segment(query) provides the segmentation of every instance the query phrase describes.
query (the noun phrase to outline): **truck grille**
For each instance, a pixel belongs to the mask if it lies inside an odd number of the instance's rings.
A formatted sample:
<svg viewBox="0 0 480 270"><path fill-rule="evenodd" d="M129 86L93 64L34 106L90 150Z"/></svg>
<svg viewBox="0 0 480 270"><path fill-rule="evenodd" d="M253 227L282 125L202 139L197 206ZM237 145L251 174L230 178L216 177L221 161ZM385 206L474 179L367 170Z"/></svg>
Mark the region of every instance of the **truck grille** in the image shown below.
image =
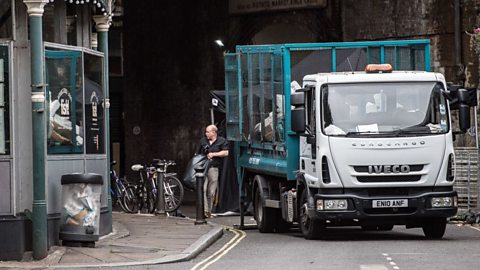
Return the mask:
<svg viewBox="0 0 480 270"><path fill-rule="evenodd" d="M395 175L389 176L391 175L383 175L381 176L358 176L356 177L358 181L363 183L382 182L413 182L418 181L421 179L421 175Z"/></svg>
<svg viewBox="0 0 480 270"><path fill-rule="evenodd" d="M373 183L394 182L415 182L421 179L421 174L399 174L395 173L377 174L369 174L368 165L361 165L359 166L352 166L355 172L362 175L356 175L357 180L362 183ZM410 170L409 171L410 173L421 172L424 168L424 164L417 164L413 165L408 165Z"/></svg>

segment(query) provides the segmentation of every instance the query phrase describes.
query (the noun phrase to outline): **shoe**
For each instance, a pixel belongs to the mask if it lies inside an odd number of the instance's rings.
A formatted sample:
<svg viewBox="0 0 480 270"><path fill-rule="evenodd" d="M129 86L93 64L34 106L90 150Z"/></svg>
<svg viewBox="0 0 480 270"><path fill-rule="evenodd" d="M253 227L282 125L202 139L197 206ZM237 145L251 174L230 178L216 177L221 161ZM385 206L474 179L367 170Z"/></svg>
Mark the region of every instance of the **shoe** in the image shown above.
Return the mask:
<svg viewBox="0 0 480 270"><path fill-rule="evenodd" d="M204 212L205 218L211 218L211 213L209 212L205 212L205 214Z"/></svg>

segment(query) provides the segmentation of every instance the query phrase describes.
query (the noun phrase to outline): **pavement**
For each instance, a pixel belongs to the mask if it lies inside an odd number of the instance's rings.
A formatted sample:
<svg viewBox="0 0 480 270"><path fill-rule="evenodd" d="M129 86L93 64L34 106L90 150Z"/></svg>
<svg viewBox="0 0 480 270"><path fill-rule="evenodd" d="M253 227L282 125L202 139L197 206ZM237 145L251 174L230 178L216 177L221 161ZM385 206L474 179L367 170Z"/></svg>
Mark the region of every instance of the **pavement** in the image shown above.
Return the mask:
<svg viewBox="0 0 480 270"><path fill-rule="evenodd" d="M54 246L50 248L48 256L41 260L35 261L27 253L23 261L0 261L0 269L11 268L38 269L49 268L66 269L92 267L109 267L158 264L185 261L192 259L223 235L223 227L208 220L207 224L198 225L194 224L195 219L162 215L140 214L129 214L121 212L112 212L113 232L101 237L96 243L94 248L82 247L76 247Z"/></svg>

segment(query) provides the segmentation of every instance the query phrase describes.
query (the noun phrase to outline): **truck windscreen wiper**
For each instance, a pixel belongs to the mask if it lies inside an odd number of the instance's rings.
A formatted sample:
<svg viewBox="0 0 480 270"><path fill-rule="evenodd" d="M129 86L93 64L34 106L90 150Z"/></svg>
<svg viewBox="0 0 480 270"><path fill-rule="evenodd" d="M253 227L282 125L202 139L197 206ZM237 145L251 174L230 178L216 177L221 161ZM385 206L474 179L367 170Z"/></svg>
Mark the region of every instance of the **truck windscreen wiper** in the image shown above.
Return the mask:
<svg viewBox="0 0 480 270"><path fill-rule="evenodd" d="M365 135L369 137L386 136L399 136L408 134L409 135L418 135L435 134L438 132L432 132L429 127L425 126L412 126L414 127L409 127L402 129L397 129L389 131L351 131L347 132L344 136L346 137L350 137L359 136Z"/></svg>
<svg viewBox="0 0 480 270"><path fill-rule="evenodd" d="M397 135L404 134L431 134L433 133L431 129L429 127L425 126L413 126L405 128L394 130L394 131Z"/></svg>
<svg viewBox="0 0 480 270"><path fill-rule="evenodd" d="M371 135L375 136L382 135L380 136L391 135L396 135L391 132L393 131L350 131L345 134L345 137L355 136L362 135Z"/></svg>

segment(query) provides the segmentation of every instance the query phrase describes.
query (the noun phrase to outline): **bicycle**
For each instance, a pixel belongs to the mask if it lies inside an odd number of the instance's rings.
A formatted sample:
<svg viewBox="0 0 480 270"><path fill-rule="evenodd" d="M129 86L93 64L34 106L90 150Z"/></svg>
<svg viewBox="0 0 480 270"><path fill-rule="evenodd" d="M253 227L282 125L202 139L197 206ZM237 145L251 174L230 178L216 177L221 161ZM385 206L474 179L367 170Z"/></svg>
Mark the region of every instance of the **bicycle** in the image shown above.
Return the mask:
<svg viewBox="0 0 480 270"><path fill-rule="evenodd" d="M176 165L176 162L172 160L166 160L154 159L153 164L155 167L157 172L155 175L156 180L155 183L159 183L160 177L164 177L163 178L164 204L165 212L173 212L177 210L180 206L183 200L184 193L184 189L183 185L180 180L176 177L177 173L168 173L167 170L168 166Z"/></svg>
<svg viewBox="0 0 480 270"><path fill-rule="evenodd" d="M116 161L112 161L111 163L110 178L111 182L110 191L111 196L113 205L119 205L124 212L130 213L132 212L131 207L132 202L134 202L135 193L134 192L134 187L129 184L125 179L119 177L113 167L116 163Z"/></svg>
<svg viewBox="0 0 480 270"><path fill-rule="evenodd" d="M140 213L144 208L147 213L153 213L155 209L156 192L155 181L153 180L153 176L156 170L155 167L137 164L131 166L131 169L134 171L139 172L140 178L137 182L135 186L135 207L132 211Z"/></svg>
<svg viewBox="0 0 480 270"><path fill-rule="evenodd" d="M161 177L163 178L164 210L168 213L176 211L180 206L183 199L184 193L183 185L176 176L176 173L168 173L167 170L168 166L176 165L175 161L167 160L154 159L152 166L145 166L138 164L132 165L131 170L139 172L140 178L136 187L137 211L139 212L145 208L147 213L153 213L156 209L157 191L158 183Z"/></svg>

